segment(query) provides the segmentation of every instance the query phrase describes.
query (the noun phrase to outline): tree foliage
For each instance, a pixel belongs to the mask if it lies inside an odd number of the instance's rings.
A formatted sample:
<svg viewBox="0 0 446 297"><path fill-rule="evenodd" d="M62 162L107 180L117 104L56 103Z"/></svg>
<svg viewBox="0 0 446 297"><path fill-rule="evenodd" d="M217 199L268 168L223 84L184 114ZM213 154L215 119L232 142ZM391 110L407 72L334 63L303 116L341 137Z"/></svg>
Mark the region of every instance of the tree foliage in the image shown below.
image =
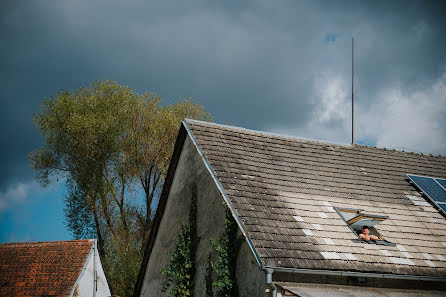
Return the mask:
<svg viewBox="0 0 446 297"><path fill-rule="evenodd" d="M41 113L34 116L34 121L44 139L44 145L39 149L29 154L29 161L41 183L46 186L54 177L65 179L68 189L65 211L67 226L75 238L89 237L95 235L98 240L98 246L113 292L122 296L127 296L132 294L144 246L149 234L151 225L152 204L161 189L180 124L184 117L211 121L210 115L200 106L186 99L174 105L162 106L160 96L153 93L138 94L128 87L121 86L112 81L100 81L74 91L61 91L54 97L43 100Z"/></svg>

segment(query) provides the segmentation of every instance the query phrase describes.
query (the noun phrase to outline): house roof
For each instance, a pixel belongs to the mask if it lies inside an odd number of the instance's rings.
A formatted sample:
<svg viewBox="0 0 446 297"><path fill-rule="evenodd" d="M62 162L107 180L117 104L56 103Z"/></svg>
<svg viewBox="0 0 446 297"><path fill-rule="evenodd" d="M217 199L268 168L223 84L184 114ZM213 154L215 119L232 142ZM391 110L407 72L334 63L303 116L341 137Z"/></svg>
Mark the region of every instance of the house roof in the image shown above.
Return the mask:
<svg viewBox="0 0 446 297"><path fill-rule="evenodd" d="M285 137L238 128L188 120L186 123L234 208L263 265L271 264L278 267L324 270L341 270L409 275L446 276L446 220L437 209L428 203L406 179L406 174L413 174L446 178L446 157L419 154L354 145L339 145ZM351 241L357 238L333 207L357 208L367 213L389 216L377 228L382 236L397 246L387 246L367 244Z"/></svg>
<svg viewBox="0 0 446 297"><path fill-rule="evenodd" d="M419 154L357 145L340 145L281 136L229 126L190 120L184 120L179 134L154 223L136 287L135 297L139 291L167 198L186 133L191 137L225 199L229 205L260 266L271 266L298 271L342 271L404 276L420 276L446 279L446 219L406 180L406 174L413 174L446 178L446 157ZM387 240L397 245L387 246L354 242L357 237L335 210L336 206L360 209L366 213L390 217L375 227Z"/></svg>
<svg viewBox="0 0 446 297"><path fill-rule="evenodd" d="M75 285L87 260L88 256L94 245L94 240L83 239L85 240L43 242L34 242L12 243L0 244L0 296L70 296Z"/></svg>

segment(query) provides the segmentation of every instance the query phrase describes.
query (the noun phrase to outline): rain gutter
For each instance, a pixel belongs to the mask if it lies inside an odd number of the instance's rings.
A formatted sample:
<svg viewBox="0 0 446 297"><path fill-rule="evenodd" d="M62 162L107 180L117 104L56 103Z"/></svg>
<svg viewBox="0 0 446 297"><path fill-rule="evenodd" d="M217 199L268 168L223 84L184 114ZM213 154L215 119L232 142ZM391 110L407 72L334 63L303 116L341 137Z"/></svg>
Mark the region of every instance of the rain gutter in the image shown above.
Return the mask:
<svg viewBox="0 0 446 297"><path fill-rule="evenodd" d="M430 281L439 281L444 282L446 281L446 277L424 276L411 275L391 274L372 273L362 272L345 271L327 270L314 270L310 269L288 268L280 267L264 266L263 269L272 269L276 272L285 272L306 274L325 275L345 276L364 277L374 278L395 279L409 280Z"/></svg>

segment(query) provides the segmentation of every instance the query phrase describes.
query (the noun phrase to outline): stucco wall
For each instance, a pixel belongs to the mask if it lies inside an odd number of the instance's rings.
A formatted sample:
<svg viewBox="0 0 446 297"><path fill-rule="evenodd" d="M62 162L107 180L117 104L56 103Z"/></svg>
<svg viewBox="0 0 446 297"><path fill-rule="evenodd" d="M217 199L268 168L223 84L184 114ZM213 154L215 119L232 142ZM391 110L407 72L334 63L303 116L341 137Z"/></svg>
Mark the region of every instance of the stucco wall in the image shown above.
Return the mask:
<svg viewBox="0 0 446 297"><path fill-rule="evenodd" d="M264 271L261 270L257 263L246 241L243 241L240 248L237 260L236 272L238 285L239 289L239 297L256 297L265 296L266 282L266 277Z"/></svg>
<svg viewBox="0 0 446 297"><path fill-rule="evenodd" d="M173 251L177 242L179 230L182 222L187 224L190 204L192 184L197 184L197 234L200 239L198 244L196 261L197 269L195 280L195 296L205 296L205 275L208 264L208 255L215 252L210 243L210 238L217 239L224 231L225 208L223 198L191 140L187 135L172 184L165 210L148 264L140 296L167 296L168 292L161 292L166 277L159 272L167 266L169 258L169 253ZM241 296L264 296L265 287L264 274L258 267L245 240L241 247L237 264L238 280Z"/></svg>
<svg viewBox="0 0 446 297"><path fill-rule="evenodd" d="M77 286L76 290L77 296L82 297L90 296L94 296L94 259L96 259L97 285L96 297L105 297L111 295L109 288L102 266L98 251L95 244L94 248L96 253L96 258L92 250L91 254L88 259L88 263L85 270L82 275Z"/></svg>

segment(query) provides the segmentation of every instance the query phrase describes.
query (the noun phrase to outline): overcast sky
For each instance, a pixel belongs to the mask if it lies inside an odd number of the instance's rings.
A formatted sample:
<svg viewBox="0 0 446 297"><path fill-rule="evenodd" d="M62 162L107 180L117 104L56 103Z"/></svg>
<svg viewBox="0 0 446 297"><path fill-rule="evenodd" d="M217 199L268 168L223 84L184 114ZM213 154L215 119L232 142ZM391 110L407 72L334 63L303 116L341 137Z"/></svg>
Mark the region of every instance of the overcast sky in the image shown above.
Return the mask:
<svg viewBox="0 0 446 297"><path fill-rule="evenodd" d="M97 80L113 79L140 92L147 90L161 94L166 105L189 95L213 115L216 122L289 135L340 143L349 143L351 135L351 38L355 36L355 95L356 143L446 155L446 6L444 1L260 1L138 1L84 0L0 1L0 132L2 136L0 151L0 242L27 240L54 240L71 238L63 223L63 206L64 184L58 183L45 190L35 181L26 159L27 154L41 145L42 141L31 121L33 113L37 113L42 98L53 96L62 89L72 90Z"/></svg>

